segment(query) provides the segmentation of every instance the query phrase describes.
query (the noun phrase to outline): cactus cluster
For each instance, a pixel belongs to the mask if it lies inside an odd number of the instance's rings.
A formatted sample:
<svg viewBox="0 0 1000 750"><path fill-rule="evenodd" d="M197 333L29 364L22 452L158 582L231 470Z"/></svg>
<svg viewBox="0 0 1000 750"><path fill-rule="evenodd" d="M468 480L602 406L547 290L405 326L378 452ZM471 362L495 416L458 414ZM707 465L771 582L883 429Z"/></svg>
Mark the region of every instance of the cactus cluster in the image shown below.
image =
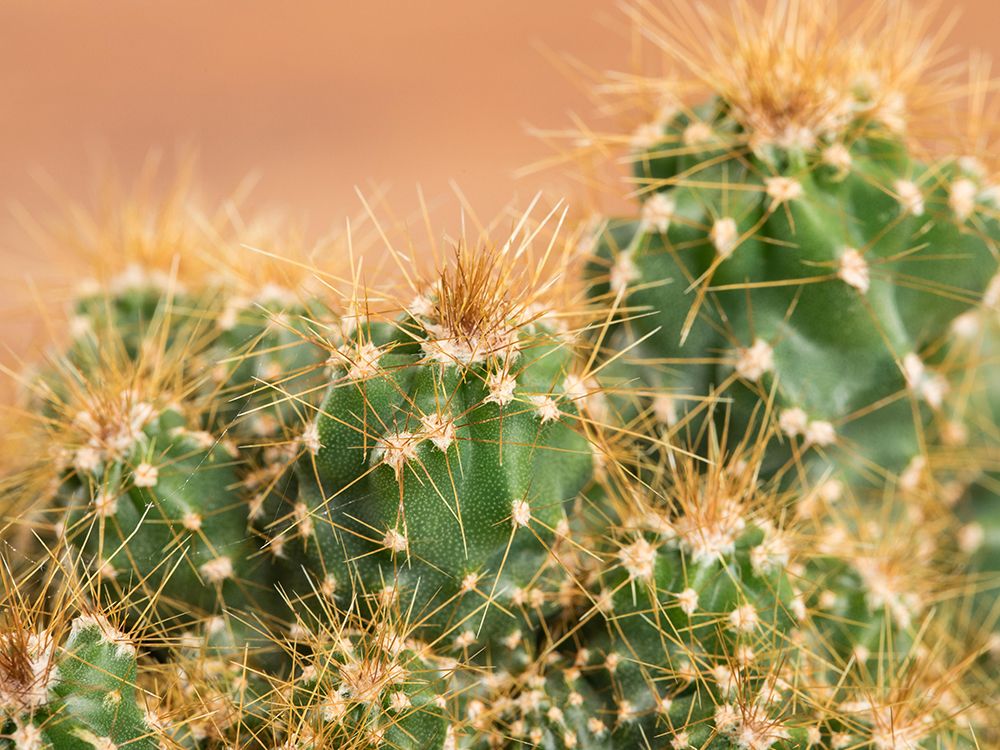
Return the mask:
<svg viewBox="0 0 1000 750"><path fill-rule="evenodd" d="M539 221L533 208L448 242L431 271L399 252L391 228L369 215L399 270L371 284L354 257L366 230L352 224L339 252L350 264L333 270L290 238L206 218L184 199L144 214L130 204L87 236L113 268L74 295L63 337L23 378L16 444L30 455L0 481L5 522L0 651L0 748L406 750L707 748L749 750L972 748L997 746L1000 552L999 195L985 162L918 133L919 109L939 113L945 89L923 12L881 5L838 37L816 5L782 2L760 17L737 1L733 22L667 1L633 8L637 30L691 69L692 82L619 76L601 90L639 102L641 126L629 136L574 134L574 147L604 155L620 145L632 177L612 190L641 197L637 217L573 220L559 203ZM254 246L258 263L241 263L233 247Z"/></svg>

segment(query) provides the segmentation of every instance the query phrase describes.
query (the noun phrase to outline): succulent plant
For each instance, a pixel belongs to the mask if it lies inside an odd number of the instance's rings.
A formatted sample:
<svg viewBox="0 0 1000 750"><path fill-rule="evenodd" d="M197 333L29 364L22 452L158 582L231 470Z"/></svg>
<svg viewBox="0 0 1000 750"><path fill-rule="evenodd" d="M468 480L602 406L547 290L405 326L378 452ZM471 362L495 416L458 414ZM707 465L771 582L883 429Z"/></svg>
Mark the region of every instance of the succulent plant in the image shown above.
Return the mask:
<svg viewBox="0 0 1000 750"><path fill-rule="evenodd" d="M380 746L434 750L443 749L449 727L445 712L444 681L439 666L427 663L417 649L419 645L405 642L388 628L351 634L342 630L337 638L329 643L315 646L307 663L288 685L279 686L273 715L284 717L286 740L288 747L303 748Z"/></svg>
<svg viewBox="0 0 1000 750"><path fill-rule="evenodd" d="M240 494L234 445L201 429L197 407L182 372L163 364L188 352L182 347L147 348L135 359L120 347L121 340L108 335L94 357L60 359L32 385L53 459L47 465L56 506L57 532L81 567L79 575L96 582L100 597L108 607L128 603L133 623L141 619L149 626L175 628L202 618L261 606L265 612L277 612L273 572L248 531L251 520Z"/></svg>
<svg viewBox="0 0 1000 750"><path fill-rule="evenodd" d="M74 619L64 639L46 630L34 632L15 630L4 632L0 644L0 704L3 710L3 720L0 724L0 746L12 750L44 750L50 748L71 750L118 749L153 750L160 746L156 728L149 721L137 695L135 645L101 616L81 616Z"/></svg>
<svg viewBox="0 0 1000 750"><path fill-rule="evenodd" d="M388 598L416 624L421 637L460 653L477 653L524 627L529 633L552 608L561 578L556 547L569 528L565 509L591 477L591 452L576 402L587 395L574 342L560 321L519 288L520 274L510 267L513 249L479 252L460 246L453 265L397 319L359 321L331 351L329 385L320 407L300 431L296 492L287 530L277 530L284 556L304 560L315 589L341 601Z"/></svg>
<svg viewBox="0 0 1000 750"><path fill-rule="evenodd" d="M917 129L917 111L952 96L935 72L939 46L922 40L932 15L881 4L838 38L817 5L778 3L760 18L739 1L732 20L676 2L661 8L643 0L631 12L640 32L689 68L699 86L621 76L610 88L641 100L647 123L626 139L641 215L604 221L562 239L558 205L541 223L522 213L503 236L495 224L454 241L432 275L420 273L374 219L403 282L367 285L348 239L349 275L322 270L292 245L290 260L257 247L258 264L233 258L233 244L261 245L192 209L153 212L146 221L131 203L88 243L114 257L101 282L84 288L69 312L68 336L23 380L31 467L2 480L5 603L35 600L73 625L34 628L4 611L0 655L0 748L89 748L483 750L487 748L733 750L970 748L996 742L998 511L996 328L999 193L984 167L966 154L941 157Z"/></svg>
<svg viewBox="0 0 1000 750"><path fill-rule="evenodd" d="M743 5L732 24L710 13L696 23L709 42L702 48L657 8L644 6L643 31L688 66L705 99L690 107L668 82L644 82L642 92L659 91L667 104L631 138L634 186L642 202L640 218L604 221L599 232L594 293L619 300L631 312L627 326L642 340L642 358L665 365L661 382L676 399L669 421L688 419L715 398L731 399L731 408L715 412L728 420L735 439L765 419L784 437L782 450L773 449L768 471L780 471L805 454L824 456L840 473L879 482L902 473L913 459L926 453L924 430L944 400L947 378L934 365L952 321L977 305L997 267L997 195L975 159L928 155L912 134L907 98L920 100L935 83L926 71L937 55L919 34L926 18L914 10L906 28L887 6L873 9L856 31L832 40L822 8L797 2L786 9L757 18Z"/></svg>

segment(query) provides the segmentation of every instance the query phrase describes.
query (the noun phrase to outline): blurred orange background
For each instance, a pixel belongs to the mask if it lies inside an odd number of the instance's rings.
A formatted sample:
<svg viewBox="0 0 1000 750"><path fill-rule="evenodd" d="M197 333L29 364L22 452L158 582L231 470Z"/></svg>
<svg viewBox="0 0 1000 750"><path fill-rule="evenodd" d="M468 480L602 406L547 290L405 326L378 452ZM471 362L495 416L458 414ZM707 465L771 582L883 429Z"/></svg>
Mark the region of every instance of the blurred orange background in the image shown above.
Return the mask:
<svg viewBox="0 0 1000 750"><path fill-rule="evenodd" d="M6 0L0 7L0 204L1 315L0 362L29 339L34 310L20 291L25 278L47 271L9 208L20 205L42 220L60 204L44 186L49 180L70 197L85 200L107 164L126 178L135 174L152 148L191 147L198 153L201 179L209 196L222 197L251 171L260 175L250 206L288 208L318 233L360 210L353 186L391 185L390 204L404 211L414 206L417 182L432 196L449 192L448 181L455 178L480 213L489 216L517 193L525 199L555 177L544 173L515 181L513 171L548 154L545 146L525 133L525 123L551 127L567 125L570 111L589 117L593 105L539 50L538 43L555 52L572 54L598 70L627 68L627 25L614 0L399 0L266 2L239 0L161 2L50 0ZM957 49L1000 50L995 0L968 1L952 42Z"/></svg>

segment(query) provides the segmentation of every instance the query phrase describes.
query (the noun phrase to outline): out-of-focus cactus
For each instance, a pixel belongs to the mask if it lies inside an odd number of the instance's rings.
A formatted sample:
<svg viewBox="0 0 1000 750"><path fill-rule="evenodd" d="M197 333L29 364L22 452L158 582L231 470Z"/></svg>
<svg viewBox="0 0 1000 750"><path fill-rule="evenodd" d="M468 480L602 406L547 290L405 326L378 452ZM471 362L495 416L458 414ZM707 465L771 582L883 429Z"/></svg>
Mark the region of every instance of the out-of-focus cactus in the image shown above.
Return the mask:
<svg viewBox="0 0 1000 750"><path fill-rule="evenodd" d="M445 746L448 729L444 681L438 666L425 662L412 644L386 629L379 632L355 633L343 632L330 644L317 644L307 663L288 685L280 686L272 715L282 718L288 746L304 750L331 747L385 747L439 750Z"/></svg>
<svg viewBox="0 0 1000 750"><path fill-rule="evenodd" d="M81 575L94 580L106 604L128 604L133 618L158 627L175 627L232 610L247 612L260 605L268 618L278 613L272 567L249 532L250 519L237 474L238 451L232 443L200 429L198 408L179 362L190 351L172 346L146 351L136 360L116 346L121 343L109 334L95 358L57 361L33 386L49 437L59 536L71 546L72 556L81 563Z"/></svg>
<svg viewBox="0 0 1000 750"><path fill-rule="evenodd" d="M927 493L943 486L950 502L957 503L957 512L964 524L957 533L957 547L971 556L972 568L987 577L981 584L986 612L994 609L997 588L1000 584L1000 379L997 375L1000 370L1000 282L998 276L993 279L982 309L965 314L953 326L953 339L947 357L952 366L952 389L936 435L940 448L914 475L917 491ZM989 618L995 622L1000 613L993 613Z"/></svg>
<svg viewBox="0 0 1000 750"><path fill-rule="evenodd" d="M497 746L550 748L556 750L576 748L594 750L612 747L612 735L604 721L607 710L604 702L582 676L581 670L560 653L551 653L519 674L500 672L484 677L489 689L464 701L464 709L454 733L456 746L475 750Z"/></svg>
<svg viewBox="0 0 1000 750"><path fill-rule="evenodd" d="M594 291L636 311L628 325L638 335L648 335L641 356L664 364L663 384L678 396L671 420L682 419L715 393L732 399L729 433L737 438L766 417L784 437L785 451L772 450L770 472L809 452L833 460L839 471L863 474L876 483L903 472L911 460L925 453L924 429L943 402L948 381L934 363L952 321L977 305L997 268L998 210L995 191L973 159L927 156L912 133L909 101L918 108L935 82L927 70L937 52L919 36L928 18L911 8L912 18L881 6L855 31L836 39L823 6L795 3L759 18L742 5L733 23L711 14L698 21L681 12L706 35L704 51L663 12L643 4L640 29L687 65L704 99L688 107L687 89L664 80L637 84L644 94L657 91L668 103L631 138L634 184L643 204L638 219L605 221L598 238Z"/></svg>

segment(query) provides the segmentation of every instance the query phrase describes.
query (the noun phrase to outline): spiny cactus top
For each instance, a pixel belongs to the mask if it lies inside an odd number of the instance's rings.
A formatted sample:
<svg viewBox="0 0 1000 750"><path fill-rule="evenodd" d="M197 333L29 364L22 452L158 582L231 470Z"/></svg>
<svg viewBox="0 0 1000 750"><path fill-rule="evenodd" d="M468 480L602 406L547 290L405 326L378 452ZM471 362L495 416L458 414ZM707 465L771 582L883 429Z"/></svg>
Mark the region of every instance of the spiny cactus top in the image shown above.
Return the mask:
<svg viewBox="0 0 1000 750"><path fill-rule="evenodd" d="M925 17L909 18L879 6L843 38L831 37L826 6L794 2L760 19L745 7L732 24L714 15L698 20L677 3L675 16L643 5L642 32L689 68L692 87L663 80L635 84L641 98L663 96L662 109L631 138L634 183L643 203L639 219L607 222L600 236L597 288L637 312L629 325L650 336L642 356L663 363L682 413L697 410L701 398L717 390L736 400L730 410L737 438L774 392L773 418L789 449L774 455L774 468L810 449L839 457L839 465L872 478L901 473L910 461L924 453L923 430L929 413L941 408L948 380L933 365L953 319L976 305L997 268L999 234L997 192L977 160L966 154L939 158L923 150L911 110L925 104L935 90L927 69L936 62L936 48L919 37ZM703 90L705 98L689 106L687 88Z"/></svg>
<svg viewBox="0 0 1000 750"><path fill-rule="evenodd" d="M536 292L519 287L525 270L517 266L520 247L511 244L495 250L458 249L453 265L399 314L361 319L329 356L330 384L322 403L301 431L296 496L287 528L276 537L284 556L296 561L304 552L315 589L344 603L354 598L388 598L433 640L445 639L456 653L477 654L498 638L530 633L538 618L553 608L560 584L558 546L569 529L565 508L591 477L591 450L579 412L589 394L584 361L579 359L574 336L556 310L544 309Z"/></svg>
<svg viewBox="0 0 1000 750"><path fill-rule="evenodd" d="M0 638L0 708L3 714L0 724L0 747L16 750L153 750L159 747L158 732L150 722L139 702L136 689L136 657L134 645L102 617L81 616L73 621L63 643L50 632L4 632Z"/></svg>

